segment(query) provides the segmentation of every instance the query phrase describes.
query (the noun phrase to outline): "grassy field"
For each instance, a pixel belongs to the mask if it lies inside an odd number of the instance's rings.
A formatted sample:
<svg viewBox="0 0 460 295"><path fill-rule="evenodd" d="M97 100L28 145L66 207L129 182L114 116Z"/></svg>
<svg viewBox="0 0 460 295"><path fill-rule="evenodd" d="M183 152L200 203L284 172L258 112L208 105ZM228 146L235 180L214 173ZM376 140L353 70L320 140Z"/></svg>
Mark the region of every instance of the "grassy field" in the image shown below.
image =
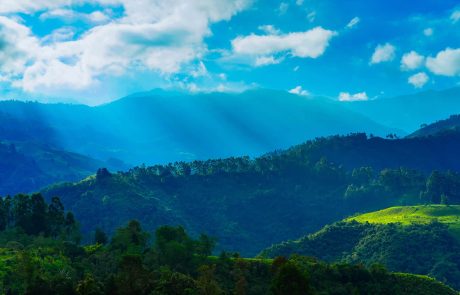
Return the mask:
<svg viewBox="0 0 460 295"><path fill-rule="evenodd" d="M355 221L363 223L367 222L375 224L380 224L399 223L403 225L408 225L416 223L421 224L425 224L437 221L448 225L453 235L460 239L460 205L425 205L421 206L405 206L393 207L379 211L364 214L348 218L344 221Z"/></svg>

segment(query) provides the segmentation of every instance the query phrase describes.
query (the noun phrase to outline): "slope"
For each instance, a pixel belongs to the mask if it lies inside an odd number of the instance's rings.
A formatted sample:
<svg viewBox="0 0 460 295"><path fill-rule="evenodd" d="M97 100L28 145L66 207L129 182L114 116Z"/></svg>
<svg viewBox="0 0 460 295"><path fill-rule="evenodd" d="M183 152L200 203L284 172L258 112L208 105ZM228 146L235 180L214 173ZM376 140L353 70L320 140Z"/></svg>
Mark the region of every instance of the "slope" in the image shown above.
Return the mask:
<svg viewBox="0 0 460 295"><path fill-rule="evenodd" d="M293 254L310 255L332 262L342 262L353 263L362 262L367 265L378 263L383 264L391 270L429 275L456 288L460 288L460 257L457 253L460 249L459 236L460 219L459 218L460 206L420 206L394 207L349 218L343 221L325 227L319 231L295 241L290 241L270 247L262 252L260 256L271 257L282 255L288 256Z"/></svg>

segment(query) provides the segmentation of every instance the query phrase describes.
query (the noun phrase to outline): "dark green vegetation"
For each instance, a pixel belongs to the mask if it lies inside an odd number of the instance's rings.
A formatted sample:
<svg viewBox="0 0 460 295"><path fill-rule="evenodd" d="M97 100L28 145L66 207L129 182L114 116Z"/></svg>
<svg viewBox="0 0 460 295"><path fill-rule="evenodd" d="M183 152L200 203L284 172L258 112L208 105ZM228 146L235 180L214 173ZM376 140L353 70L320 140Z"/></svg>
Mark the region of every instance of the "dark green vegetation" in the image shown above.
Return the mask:
<svg viewBox="0 0 460 295"><path fill-rule="evenodd" d="M187 163L182 162L164 166L138 167L124 173L113 174L101 169L97 175L80 182L53 186L43 192L47 197L60 196L64 204L73 211L82 222L82 230L87 233L99 227L110 233L132 218L139 219L150 231L163 224L182 224L192 233L205 232L219 239L218 248L241 252L245 255L253 255L272 244L318 230L323 226L355 213L379 209L401 204L440 203L443 195L451 203L460 202L459 175L452 172L430 172L434 169L447 169L460 170L460 159L457 155L460 145L459 135L393 140L367 137L363 133L342 137L338 136L311 141L282 152L274 153L257 158L232 158L221 160L198 161ZM404 168L399 166L418 168L421 172Z"/></svg>
<svg viewBox="0 0 460 295"><path fill-rule="evenodd" d="M131 221L125 226L117 229L110 241L100 229L95 234L93 243L82 247L74 237L78 236L77 224L70 213L66 213L57 198L47 205L40 195L22 195L2 201L2 217L7 216L10 221L0 232L0 293L5 294L79 294L141 295L146 294L195 294L199 295L242 294L304 295L309 294L363 294L446 295L459 293L428 277L397 273L391 273L376 265L366 269L363 265L327 264L312 258L296 256L288 260L280 257L273 260L240 258L238 254L222 252L218 257L211 255L215 243L212 238L202 235L195 239L189 236L182 227L161 226L153 236L143 230L139 222ZM32 225L23 221L31 218L42 221Z"/></svg>
<svg viewBox="0 0 460 295"><path fill-rule="evenodd" d="M366 266L378 263L386 266L389 270L429 275L458 289L460 288L460 221L459 206L438 205L434 206L397 207L352 217L344 221L327 226L316 233L304 237L298 240L286 242L270 247L261 253L262 257L288 256L295 254L314 256L329 262L358 263L363 262Z"/></svg>

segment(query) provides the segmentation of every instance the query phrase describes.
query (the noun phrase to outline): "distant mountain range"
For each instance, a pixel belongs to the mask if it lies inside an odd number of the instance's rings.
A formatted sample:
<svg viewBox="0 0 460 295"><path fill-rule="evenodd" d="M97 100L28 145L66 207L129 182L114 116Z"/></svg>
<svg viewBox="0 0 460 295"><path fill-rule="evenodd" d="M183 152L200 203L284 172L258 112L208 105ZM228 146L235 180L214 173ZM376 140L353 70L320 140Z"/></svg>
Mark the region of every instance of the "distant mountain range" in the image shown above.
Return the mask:
<svg viewBox="0 0 460 295"><path fill-rule="evenodd" d="M447 118L451 115L456 114L460 114L460 86L442 91L428 91L410 95L388 98L382 98L365 101L359 101L344 103L343 106L355 112L365 115L380 124L389 128L396 128L402 130L406 133L409 134L419 129L421 125L430 123Z"/></svg>
<svg viewBox="0 0 460 295"><path fill-rule="evenodd" d="M31 134L31 122L40 121L40 125L46 132L42 139L64 149L104 160L117 158L134 165L144 163L151 164L172 162L181 160L207 159L243 155L256 156L272 150L285 148L308 139L335 134L344 134L361 131L382 135L396 131L376 123L362 115L349 111L339 103L326 99L310 99L284 92L264 90L256 90L238 94L199 94L193 95L160 91L138 94L121 99L112 103L94 107L75 105L4 102L0 103L0 114L8 117L4 121L4 132L8 140L8 135ZM19 124L9 125L10 118L26 120L27 124L23 126Z"/></svg>
<svg viewBox="0 0 460 295"><path fill-rule="evenodd" d="M0 194L39 189L42 185L62 180L72 181L90 175L94 170L88 171L101 165L114 170L122 170L133 165L152 164L247 155L258 156L270 151L283 149L308 139L324 136L362 132L384 137L388 134L397 134L401 136L412 133L421 123L439 120L460 111L460 87L441 92L427 92L405 97L382 99L365 102L343 103L320 97L310 98L279 91L263 90L253 90L238 94L226 94L218 93L193 95L159 90L132 95L108 104L93 107L63 104L43 104L30 102L8 101L0 102L0 141L6 144L13 143L17 146L35 147L19 151L25 158L37 160L37 154L45 155L50 152L69 153L87 161L62 161L60 167L54 166L26 165L10 162L11 176L16 169L39 167L40 173L31 173L27 186L17 186L5 178L0 179ZM84 170L78 163L86 162ZM45 175L59 175L59 177L49 177Z"/></svg>

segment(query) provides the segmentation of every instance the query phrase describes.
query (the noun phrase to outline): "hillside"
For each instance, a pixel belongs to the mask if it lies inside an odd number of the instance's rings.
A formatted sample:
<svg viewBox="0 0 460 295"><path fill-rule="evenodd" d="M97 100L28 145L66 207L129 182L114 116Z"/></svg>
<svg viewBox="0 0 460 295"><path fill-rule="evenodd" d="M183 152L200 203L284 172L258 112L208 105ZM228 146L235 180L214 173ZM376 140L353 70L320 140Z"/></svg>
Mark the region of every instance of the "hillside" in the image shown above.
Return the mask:
<svg viewBox="0 0 460 295"><path fill-rule="evenodd" d="M90 243L81 245L78 222L72 213L65 210L57 197L46 203L40 194L20 195L0 200L0 294L43 294L70 295L93 294L127 295L170 294L237 294L263 295L350 294L439 295L454 295L459 293L446 285L426 276L389 272L384 267L376 265L369 267L358 264L329 264L314 258L297 256L287 259L280 257L275 259L243 258L237 253L221 252L220 256L212 256L215 243L213 239L203 234L196 238L192 237L180 226L163 225L152 232L145 231L139 222L131 221L116 230L115 234L109 239L103 231L98 230ZM10 204L15 204L32 210L18 210Z"/></svg>
<svg viewBox="0 0 460 295"><path fill-rule="evenodd" d="M147 167L140 166L123 173L111 173L101 169L96 176L78 182L52 186L42 191L48 198L59 195L66 206L72 210L82 222L82 229L87 234L99 226L111 234L116 227L135 217L151 230L163 224L181 224L194 234L205 232L218 238L220 247L252 256L272 244L297 237L318 230L325 225L355 213L376 210L401 204L440 203L440 195L447 195L451 203L460 203L460 194L457 188L460 182L460 175L453 172L431 172L435 169L443 170L450 169L460 171L460 164L455 146L460 144L460 140L456 138L436 138L389 140L378 138L368 138L362 134L341 137L321 138L289 149L252 159L247 157L216 160L185 162ZM420 172L409 168L420 168Z"/></svg>
<svg viewBox="0 0 460 295"><path fill-rule="evenodd" d="M374 212L364 214L346 219L347 222L356 221L360 223L381 224L397 223L405 226L415 224L427 224L437 222L447 225L453 235L460 240L460 205L451 205L447 206L443 205L429 205L427 206L404 206L394 207Z"/></svg>
<svg viewBox="0 0 460 295"><path fill-rule="evenodd" d="M460 132L460 115L453 115L445 120L441 120L431 124L422 126L419 130L409 135L408 137L413 137L434 136L442 134L455 133Z"/></svg>
<svg viewBox="0 0 460 295"><path fill-rule="evenodd" d="M13 195L19 193L26 193L38 190L57 182L70 181L77 181L90 175L100 167L108 166L116 169L122 167L118 165L112 165L109 163L96 160L89 157L57 149L46 145L25 141L23 142L10 141L6 142L0 142L0 196Z"/></svg>
<svg viewBox="0 0 460 295"><path fill-rule="evenodd" d="M368 266L378 262L391 270L429 275L456 288L460 288L460 257L458 253L460 249L459 236L460 220L459 216L460 206L431 206L418 206L394 207L349 218L337 223L325 227L321 230L298 240L285 242L268 248L260 254L264 257L272 257L281 255L288 256L296 254L318 257L330 262L342 262L353 263L362 262Z"/></svg>

